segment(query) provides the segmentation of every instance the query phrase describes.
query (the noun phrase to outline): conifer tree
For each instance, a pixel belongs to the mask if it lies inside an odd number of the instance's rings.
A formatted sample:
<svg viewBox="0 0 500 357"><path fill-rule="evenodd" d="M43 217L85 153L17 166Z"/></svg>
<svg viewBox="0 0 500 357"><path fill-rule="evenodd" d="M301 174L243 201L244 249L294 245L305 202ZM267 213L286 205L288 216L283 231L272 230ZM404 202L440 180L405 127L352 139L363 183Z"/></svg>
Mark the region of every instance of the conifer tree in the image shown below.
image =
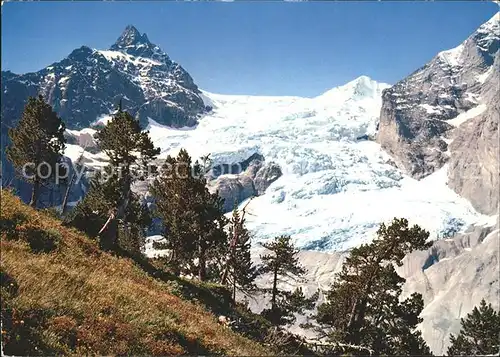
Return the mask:
<svg viewBox="0 0 500 357"><path fill-rule="evenodd" d="M223 201L217 194L209 192L201 165L196 161L193 165L190 155L182 148L176 158L168 156L162 168L160 176L155 180L150 190L155 200L157 214L162 220L166 242L163 248L172 251L168 262L174 274L179 274L183 271L196 274L200 280L207 280L207 265L214 267L214 263L227 247L227 235L224 230L226 222L223 212ZM198 261L195 265L194 260Z"/></svg>
<svg viewBox="0 0 500 357"><path fill-rule="evenodd" d="M29 97L21 118L17 126L9 130L9 136L12 143L6 150L7 158L12 162L18 173L22 174L23 178L33 185L30 203L31 207L36 207L40 192L42 186L52 181L57 173L64 177L66 174L66 169L60 165L66 141L63 135L66 126L53 110L51 106L45 102L42 96L37 97Z"/></svg>
<svg viewBox="0 0 500 357"><path fill-rule="evenodd" d="M104 178L102 173L97 173L90 182L90 187L86 195L70 213L66 219L69 224L74 227L83 231L92 237L99 237L103 226L104 226L109 218L109 213L113 211L121 198L122 190L121 183L118 177L109 172L109 178ZM132 192L130 195L128 204L124 212L124 217L120 220L116 220L116 225L113 229L115 237L101 237L101 247L105 250L115 250L119 247L133 254L140 255L140 249L144 242L146 228L150 226L152 222L152 218L148 208L145 203L143 203L138 195ZM104 170L111 170L111 167Z"/></svg>
<svg viewBox="0 0 500 357"><path fill-rule="evenodd" d="M416 225L410 228L406 219L394 219L389 226L382 224L377 232L377 237L369 244L364 244L357 248L352 249L326 296L326 302L318 306L317 320L322 326L323 331L330 327L329 337L334 342L364 347L376 354L409 354L430 355L430 350L415 327L422 320L418 317L423 308L423 301L420 294L414 294L402 302L399 299L404 281L395 271L394 264L401 266L404 256L414 250L427 249L431 243L425 243L430 234Z"/></svg>
<svg viewBox="0 0 500 357"><path fill-rule="evenodd" d="M310 298L306 298L301 288L298 288L292 292L280 289L278 284L285 277L292 279L299 278L305 274L305 269L298 263L298 249L292 244L290 236L279 236L270 242L262 243L262 246L270 251L270 254L266 254L261 257L262 262L261 273L272 273L272 287L265 290L271 294L270 308L263 310L261 314L265 317L272 323L276 325L283 325L293 323L295 319L294 313L301 313L306 309L312 309L318 297L317 293Z"/></svg>
<svg viewBox="0 0 500 357"><path fill-rule="evenodd" d="M151 222L151 218L145 206L140 203L139 197L132 192L132 184L139 179L145 179L144 171L160 151L159 147L155 148L149 136L149 131L142 131L138 120L120 108L108 123L96 133L95 137L99 148L105 152L110 159L110 164L103 173L95 176L86 197L80 202L72 216L72 224L92 235L97 234L100 238L101 246L106 249L114 250L119 236L137 240L142 239L140 232L146 228ZM137 242L130 242L126 245L137 246ZM87 224L86 222L93 222L96 226Z"/></svg>
<svg viewBox="0 0 500 357"><path fill-rule="evenodd" d="M467 356L480 355L497 355L500 351L500 316L499 312L494 310L491 304L487 304L483 298L480 303L479 308L475 307L472 312L468 314L465 318L461 319L461 330L458 336L451 335L450 339L451 345L448 349L448 356L467 355Z"/></svg>
<svg viewBox="0 0 500 357"><path fill-rule="evenodd" d="M233 243L234 247L230 250L228 263L229 267L229 277L232 284L233 298L234 302L237 289L245 293L252 291L256 289L254 282L258 274L258 270L251 260L251 250L250 233L245 226L245 220L244 216L240 216L237 205L235 205L229 227L229 241Z"/></svg>
<svg viewBox="0 0 500 357"><path fill-rule="evenodd" d="M132 165L140 165L144 166L149 163L160 153L160 149L155 147L149 136L149 131L142 131L139 121L133 117L126 111L118 110L109 122L95 134L96 141L100 149L104 151L110 158L111 163L117 168L122 168L124 176L130 173Z"/></svg>
<svg viewBox="0 0 500 357"><path fill-rule="evenodd" d="M99 148L105 152L109 157L114 170L113 175L118 175L118 185L120 189L120 196L117 200L113 202L107 221L99 233L106 246L113 247L117 238L118 232L118 221L126 222L123 220L126 215L129 204L133 200L131 188L138 171L145 168L160 152L160 148L155 148L151 139L148 131L142 131L138 120L133 117L127 112L121 110L121 104L119 110L106 125L97 132L95 136Z"/></svg>

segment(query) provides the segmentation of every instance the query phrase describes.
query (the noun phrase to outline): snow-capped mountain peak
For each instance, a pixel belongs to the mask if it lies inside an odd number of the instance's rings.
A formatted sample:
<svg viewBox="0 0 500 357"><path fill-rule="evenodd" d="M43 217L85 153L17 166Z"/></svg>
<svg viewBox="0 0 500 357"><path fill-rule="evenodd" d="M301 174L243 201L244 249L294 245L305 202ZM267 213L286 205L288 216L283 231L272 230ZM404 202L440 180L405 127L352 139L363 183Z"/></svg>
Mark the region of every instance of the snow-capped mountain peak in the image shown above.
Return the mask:
<svg viewBox="0 0 500 357"><path fill-rule="evenodd" d="M342 87L348 90L351 90L355 97L369 97L374 98L380 96L382 90L390 86L384 83L380 83L374 80L367 76L363 75L350 82Z"/></svg>
<svg viewBox="0 0 500 357"><path fill-rule="evenodd" d="M136 57L148 58L164 64L171 65L171 61L168 55L160 49L160 47L150 42L145 32L142 35L134 26L128 25L114 44L109 49L109 51L116 51Z"/></svg>
<svg viewBox="0 0 500 357"><path fill-rule="evenodd" d="M354 87L369 88L373 87L377 85L377 82L365 75L361 75L355 79L345 84L343 87Z"/></svg>
<svg viewBox="0 0 500 357"><path fill-rule="evenodd" d="M79 129L87 127L100 117L111 113L121 98L126 109L145 123L150 118L164 125L174 126L194 126L199 115L204 113L207 109L201 97L198 88L187 71L174 61L156 45L150 42L146 34L141 34L134 26L128 25L116 42L107 50L92 49L86 46L75 49L65 58L37 72L14 77L2 71L2 113L7 122L15 121L19 117L26 99L30 95L42 94L65 121L69 129ZM10 103L4 112L4 103Z"/></svg>
<svg viewBox="0 0 500 357"><path fill-rule="evenodd" d="M318 99L329 100L358 100L380 98L383 89L390 87L390 85L385 83L380 83L367 76L363 75L343 85L329 90L316 98Z"/></svg>
<svg viewBox="0 0 500 357"><path fill-rule="evenodd" d="M142 36L139 31L132 25L128 25L125 29L121 35L117 40L111 47L111 49L120 49L132 46L147 45L151 45L151 44L145 32Z"/></svg>
<svg viewBox="0 0 500 357"><path fill-rule="evenodd" d="M480 50L487 53L492 54L496 53L498 50L498 43L500 39L500 14L498 11L491 19L479 27L477 31L473 35L476 39L477 45Z"/></svg>

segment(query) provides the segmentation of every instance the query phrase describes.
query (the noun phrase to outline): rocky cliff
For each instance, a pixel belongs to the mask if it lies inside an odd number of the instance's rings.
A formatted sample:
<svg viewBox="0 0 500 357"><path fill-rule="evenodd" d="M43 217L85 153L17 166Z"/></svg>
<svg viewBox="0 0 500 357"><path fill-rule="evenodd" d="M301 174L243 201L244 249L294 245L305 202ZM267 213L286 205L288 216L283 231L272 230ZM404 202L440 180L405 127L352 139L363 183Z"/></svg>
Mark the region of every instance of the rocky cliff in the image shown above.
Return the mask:
<svg viewBox="0 0 500 357"><path fill-rule="evenodd" d="M498 156L499 152L498 135L499 108L498 104L499 90L499 48L500 38L499 13L480 27L464 42L454 49L441 52L428 63L384 92L377 140L386 151L393 156L397 165L418 180L441 168L449 160L449 186L472 203L478 211L488 214L495 214L498 208Z"/></svg>
<svg viewBox="0 0 500 357"><path fill-rule="evenodd" d="M217 165L212 168L208 183L209 190L213 192L217 192L220 197L224 199L224 211L229 212L233 209L235 204L239 204L249 198L264 194L265 190L275 181L282 176L282 170L278 164L271 162L265 162L265 158L261 155L257 154L253 154L247 159L237 164L231 165Z"/></svg>

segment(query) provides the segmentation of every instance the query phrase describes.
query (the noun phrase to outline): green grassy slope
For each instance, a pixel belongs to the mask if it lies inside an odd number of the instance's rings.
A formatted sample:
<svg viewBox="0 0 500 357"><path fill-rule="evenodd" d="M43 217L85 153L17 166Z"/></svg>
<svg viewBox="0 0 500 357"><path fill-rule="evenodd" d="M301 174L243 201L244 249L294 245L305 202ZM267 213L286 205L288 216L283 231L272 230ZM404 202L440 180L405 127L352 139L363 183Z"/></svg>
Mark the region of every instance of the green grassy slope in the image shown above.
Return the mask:
<svg viewBox="0 0 500 357"><path fill-rule="evenodd" d="M143 268L131 259L113 256L99 250L98 245L79 231L62 226L60 221L42 212L31 209L7 191L2 191L1 204L2 346L5 354L54 355L60 354L69 355L151 355L196 354L257 355L271 355L275 353L266 347L217 324L217 316L210 311L224 310L224 289L177 280L168 281L165 276L157 277L153 271L146 272L147 262L143 262ZM192 300L185 298L191 293ZM218 297L217 288L222 291Z"/></svg>

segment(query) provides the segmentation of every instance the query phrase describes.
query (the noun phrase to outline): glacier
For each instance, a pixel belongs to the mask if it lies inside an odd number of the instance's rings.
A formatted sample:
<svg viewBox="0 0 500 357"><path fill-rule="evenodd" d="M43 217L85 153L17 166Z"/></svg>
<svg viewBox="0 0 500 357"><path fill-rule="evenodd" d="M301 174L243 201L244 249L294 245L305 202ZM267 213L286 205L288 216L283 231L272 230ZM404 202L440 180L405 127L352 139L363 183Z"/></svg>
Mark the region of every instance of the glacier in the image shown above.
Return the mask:
<svg viewBox="0 0 500 357"><path fill-rule="evenodd" d="M214 164L234 164L242 161L257 153L265 157L266 162L275 162L281 166L283 175L269 187L263 195L253 198L247 208L247 224L254 236L254 244L281 234L290 234L299 248L307 250L344 251L370 240L380 223L389 221L395 217L404 217L428 230L432 239L447 238L473 224L485 221L485 217L476 212L469 203L447 187L447 167L420 181L412 179L399 170L376 142L357 138L376 135L382 91L391 85L377 82L365 76L313 98L230 95L215 94L203 91L203 101L214 108L212 112L200 119L196 128L173 129L149 120L148 129L155 144L161 148L161 158L175 154L184 147L194 159L210 153Z"/></svg>
<svg viewBox="0 0 500 357"><path fill-rule="evenodd" d="M391 85L376 82L365 75L313 98L278 96L221 95L203 91L201 98L214 109L201 118L197 126L186 128L174 128L162 125L149 118L148 130L155 145L161 148L160 160L185 148L195 160L210 153L214 165L240 163L256 153L264 156L265 161L279 164L284 175L270 185L265 194L253 198L247 207L247 225L253 234L253 243L257 247L258 243L282 234L291 235L296 245L302 250L344 251L370 240L380 224L396 217L405 217L413 224L418 224L430 232L430 239L448 238L474 224L482 224L491 220L475 211L469 202L447 187L447 167L419 181L405 175L375 141L364 139L376 136L382 91ZM84 153L87 160L94 166L103 166L107 160L102 154ZM67 145L66 155L75 161L82 151L78 145Z"/></svg>

